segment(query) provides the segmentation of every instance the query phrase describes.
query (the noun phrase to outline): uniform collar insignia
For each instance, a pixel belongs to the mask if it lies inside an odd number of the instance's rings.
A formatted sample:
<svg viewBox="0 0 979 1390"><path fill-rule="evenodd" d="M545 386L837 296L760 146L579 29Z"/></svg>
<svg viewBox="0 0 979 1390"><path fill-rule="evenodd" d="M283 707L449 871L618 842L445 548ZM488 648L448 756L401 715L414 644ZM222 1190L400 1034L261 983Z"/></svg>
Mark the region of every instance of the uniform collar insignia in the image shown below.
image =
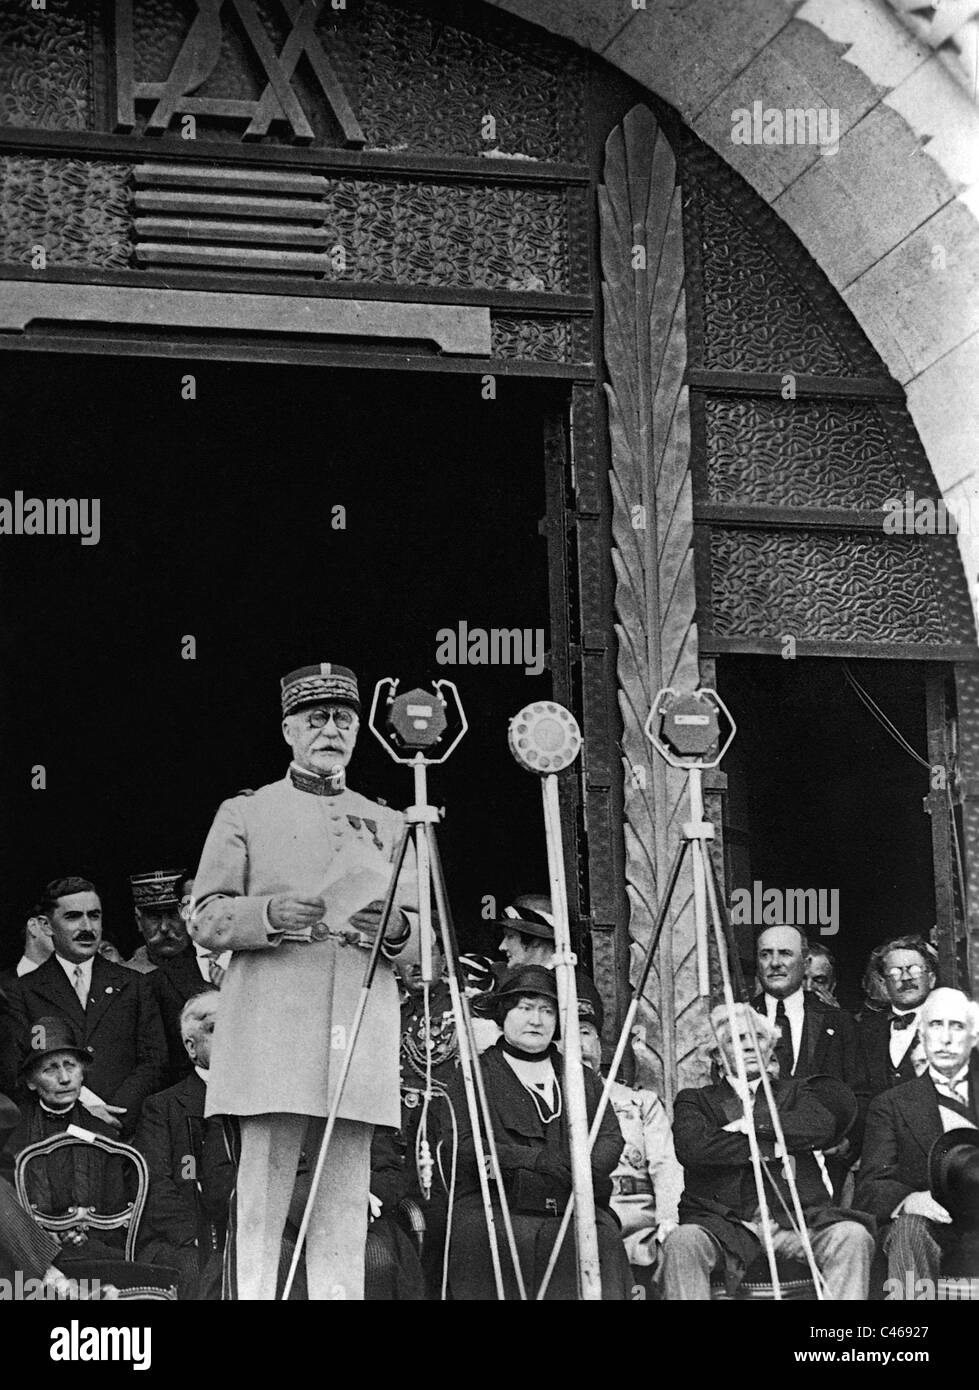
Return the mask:
<svg viewBox="0 0 979 1390"><path fill-rule="evenodd" d="M308 771L292 763L289 768L289 777L292 784L297 790L320 796L337 796L345 790L345 776L342 768L336 776L322 776Z"/></svg>

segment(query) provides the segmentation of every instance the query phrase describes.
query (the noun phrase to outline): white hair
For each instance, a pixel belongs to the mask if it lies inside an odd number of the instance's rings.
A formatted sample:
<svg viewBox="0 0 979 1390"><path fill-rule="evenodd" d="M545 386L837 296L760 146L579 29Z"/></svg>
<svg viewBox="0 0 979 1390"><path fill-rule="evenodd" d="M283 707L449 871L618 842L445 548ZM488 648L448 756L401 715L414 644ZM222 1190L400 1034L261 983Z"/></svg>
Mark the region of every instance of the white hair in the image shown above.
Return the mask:
<svg viewBox="0 0 979 1390"><path fill-rule="evenodd" d="M920 1017L922 1025L926 1024L935 1011L953 1004L964 1006L965 1022L975 1038L979 1035L979 1004L971 1001L965 993L956 989L942 986L932 990L923 1004Z"/></svg>
<svg viewBox="0 0 979 1390"><path fill-rule="evenodd" d="M733 1012L733 1019L740 1024L750 1015L753 1019L758 1036L760 1041L775 1043L781 1035L781 1030L765 1016L754 1011L747 1002L735 1002ZM711 1026L718 1043L723 1047L725 1040L730 1040L732 1033L732 1017L726 1004L719 1004L711 1011L710 1018Z"/></svg>
<svg viewBox="0 0 979 1390"><path fill-rule="evenodd" d="M196 1032L196 1027L189 1027L193 1022L201 1019L205 1011L216 1007L219 996L219 991L215 989L209 989L192 996L184 1005L179 1018L179 1024L181 1039L185 1040Z"/></svg>

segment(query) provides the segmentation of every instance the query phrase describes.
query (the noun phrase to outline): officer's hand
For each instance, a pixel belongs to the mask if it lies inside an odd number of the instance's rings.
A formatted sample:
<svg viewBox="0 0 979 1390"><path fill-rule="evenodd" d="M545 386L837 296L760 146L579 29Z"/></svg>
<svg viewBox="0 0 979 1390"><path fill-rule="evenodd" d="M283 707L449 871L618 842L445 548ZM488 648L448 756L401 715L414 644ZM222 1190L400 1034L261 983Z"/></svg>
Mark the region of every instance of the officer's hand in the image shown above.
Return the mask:
<svg viewBox="0 0 979 1390"><path fill-rule="evenodd" d="M380 900L375 900L351 916L349 920L350 927L372 939L378 930L383 912L384 903ZM393 908L385 935L385 942L395 943L408 934L408 920L398 908Z"/></svg>
<svg viewBox="0 0 979 1390"><path fill-rule="evenodd" d="M313 926L322 919L325 908L324 899L317 897L301 897L287 893L275 894L270 900L268 911L270 923L276 931L302 931Z"/></svg>

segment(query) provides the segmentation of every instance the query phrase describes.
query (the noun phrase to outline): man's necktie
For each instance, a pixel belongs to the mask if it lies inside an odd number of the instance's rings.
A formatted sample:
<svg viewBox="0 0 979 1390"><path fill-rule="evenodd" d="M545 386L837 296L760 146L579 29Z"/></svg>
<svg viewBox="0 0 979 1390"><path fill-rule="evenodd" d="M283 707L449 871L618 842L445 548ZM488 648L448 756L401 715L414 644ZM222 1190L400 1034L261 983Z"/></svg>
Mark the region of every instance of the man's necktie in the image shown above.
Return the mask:
<svg viewBox="0 0 979 1390"><path fill-rule="evenodd" d="M779 998L776 1009L775 1024L782 1032L775 1049L775 1056L779 1064L779 1075L782 1080L792 1076L794 1061L794 1053L790 1026L784 1000Z"/></svg>
<svg viewBox="0 0 979 1390"><path fill-rule="evenodd" d="M911 1026L916 1022L917 1016L914 1012L904 1014L892 1013L890 1023L892 1031L902 1031Z"/></svg>
<svg viewBox="0 0 979 1390"><path fill-rule="evenodd" d="M213 954L208 956L207 961L208 975L211 982L216 988L220 989L222 983L227 969L219 964L218 954Z"/></svg>
<svg viewBox="0 0 979 1390"><path fill-rule="evenodd" d="M80 964L75 967L73 974L73 983L74 989L80 1001L82 1008L85 1009L87 1004L87 991L82 967Z"/></svg>

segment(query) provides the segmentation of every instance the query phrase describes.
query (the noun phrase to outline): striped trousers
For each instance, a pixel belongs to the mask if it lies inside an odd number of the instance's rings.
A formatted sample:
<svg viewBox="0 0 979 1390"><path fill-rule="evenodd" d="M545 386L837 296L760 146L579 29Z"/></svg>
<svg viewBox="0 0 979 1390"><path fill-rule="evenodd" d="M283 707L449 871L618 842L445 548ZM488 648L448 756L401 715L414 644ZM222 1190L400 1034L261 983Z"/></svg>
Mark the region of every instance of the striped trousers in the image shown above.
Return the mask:
<svg viewBox="0 0 979 1390"><path fill-rule="evenodd" d="M928 1280L932 1288L937 1287L943 1251L940 1229L936 1224L919 1215L902 1213L894 1221L884 1243L888 1264L888 1280L897 1280L902 1288L915 1288L918 1279Z"/></svg>

